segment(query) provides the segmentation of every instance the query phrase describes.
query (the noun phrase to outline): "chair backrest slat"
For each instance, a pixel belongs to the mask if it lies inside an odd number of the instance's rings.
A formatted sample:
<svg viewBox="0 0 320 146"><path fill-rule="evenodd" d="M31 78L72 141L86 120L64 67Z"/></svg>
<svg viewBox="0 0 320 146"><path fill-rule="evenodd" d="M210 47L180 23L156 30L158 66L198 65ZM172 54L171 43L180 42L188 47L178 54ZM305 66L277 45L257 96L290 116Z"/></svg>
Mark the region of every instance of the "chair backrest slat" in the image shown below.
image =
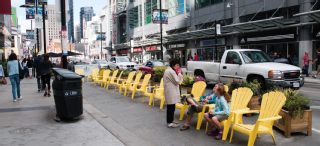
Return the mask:
<svg viewBox="0 0 320 146"><path fill-rule="evenodd" d="M105 70L103 73L103 80L104 80L108 79L111 71L109 70Z"/></svg>
<svg viewBox="0 0 320 146"><path fill-rule="evenodd" d="M205 82L201 81L194 83L192 89L191 94L195 95L194 96L194 97L198 97L202 96L203 93L206 87L207 86Z"/></svg>
<svg viewBox="0 0 320 146"><path fill-rule="evenodd" d="M121 71L121 72L117 79L117 84L119 84L121 77L123 73L123 71Z"/></svg>
<svg viewBox="0 0 320 146"><path fill-rule="evenodd" d="M96 78L97 77L99 73L99 69L97 68L96 68L92 70L92 74L93 78Z"/></svg>
<svg viewBox="0 0 320 146"><path fill-rule="evenodd" d="M142 89L146 90L147 84L149 83L151 76L151 74L148 74L144 76L143 82L141 86L141 90Z"/></svg>
<svg viewBox="0 0 320 146"><path fill-rule="evenodd" d="M230 109L231 107L231 111L241 110L242 109L246 109L249 102L253 94L251 90L248 88L239 88L234 90L233 89L232 95Z"/></svg>

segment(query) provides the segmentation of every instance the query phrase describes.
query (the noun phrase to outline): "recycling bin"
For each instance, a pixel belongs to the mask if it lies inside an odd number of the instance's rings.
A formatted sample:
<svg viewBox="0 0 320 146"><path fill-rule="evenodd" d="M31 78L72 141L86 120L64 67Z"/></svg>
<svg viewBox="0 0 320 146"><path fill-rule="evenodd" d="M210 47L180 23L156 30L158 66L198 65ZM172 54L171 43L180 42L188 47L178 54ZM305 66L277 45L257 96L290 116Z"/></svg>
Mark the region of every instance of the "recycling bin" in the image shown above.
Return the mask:
<svg viewBox="0 0 320 146"><path fill-rule="evenodd" d="M66 69L57 68L53 68L54 76L54 80L52 84L53 91L56 109L56 113L55 120L60 122L60 118L73 118L78 117L83 114L83 104L82 87L82 83L81 79L84 77Z"/></svg>

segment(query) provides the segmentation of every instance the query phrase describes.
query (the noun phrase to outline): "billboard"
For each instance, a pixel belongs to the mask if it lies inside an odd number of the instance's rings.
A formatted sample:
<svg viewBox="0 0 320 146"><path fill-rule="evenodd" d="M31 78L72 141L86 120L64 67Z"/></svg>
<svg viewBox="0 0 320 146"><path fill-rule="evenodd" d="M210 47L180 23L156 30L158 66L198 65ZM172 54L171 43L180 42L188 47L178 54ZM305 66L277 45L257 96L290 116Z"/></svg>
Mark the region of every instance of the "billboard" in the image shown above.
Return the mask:
<svg viewBox="0 0 320 146"><path fill-rule="evenodd" d="M153 12L152 19L153 23L160 23L160 10L158 9L154 9ZM162 9L161 18L162 16L162 24L168 24L168 10L164 9Z"/></svg>
<svg viewBox="0 0 320 146"><path fill-rule="evenodd" d="M106 32L102 32L100 33L101 32L97 33L97 39L95 40L106 40Z"/></svg>
<svg viewBox="0 0 320 146"><path fill-rule="evenodd" d="M13 26L17 26L17 19L16 8L11 8L12 16L11 14L12 20L12 22Z"/></svg>
<svg viewBox="0 0 320 146"><path fill-rule="evenodd" d="M34 39L34 30L26 30L26 39Z"/></svg>
<svg viewBox="0 0 320 146"><path fill-rule="evenodd" d="M26 8L26 19L35 19L36 8L34 7L29 7L31 8ZM38 14L42 15L43 9L42 7L38 7ZM47 7L45 7L45 16L46 20L48 20L47 9Z"/></svg>

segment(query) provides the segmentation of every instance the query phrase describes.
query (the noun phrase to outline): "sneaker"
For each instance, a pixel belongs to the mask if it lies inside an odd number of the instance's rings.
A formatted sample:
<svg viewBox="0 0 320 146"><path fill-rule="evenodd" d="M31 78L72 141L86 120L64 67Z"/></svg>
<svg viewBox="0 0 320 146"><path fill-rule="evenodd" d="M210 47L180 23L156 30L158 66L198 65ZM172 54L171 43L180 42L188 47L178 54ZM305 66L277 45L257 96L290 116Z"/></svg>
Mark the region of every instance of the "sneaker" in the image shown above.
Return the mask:
<svg viewBox="0 0 320 146"><path fill-rule="evenodd" d="M39 92L42 90L38 89L38 93Z"/></svg>
<svg viewBox="0 0 320 146"><path fill-rule="evenodd" d="M32 76L30 76L30 79L32 79Z"/></svg>
<svg viewBox="0 0 320 146"><path fill-rule="evenodd" d="M219 130L217 129L214 131L210 130L212 131L207 134L209 136L217 136L219 134Z"/></svg>
<svg viewBox="0 0 320 146"><path fill-rule="evenodd" d="M221 130L220 131L217 136L215 136L216 141L217 140L221 140L222 138L223 133L223 129Z"/></svg>
<svg viewBox="0 0 320 146"><path fill-rule="evenodd" d="M173 123L173 125L167 127L170 128L178 128L179 126L179 124Z"/></svg>
<svg viewBox="0 0 320 146"><path fill-rule="evenodd" d="M44 95L45 97L47 94L47 92L45 92Z"/></svg>
<svg viewBox="0 0 320 146"><path fill-rule="evenodd" d="M16 100L16 99L12 101L14 102L18 101Z"/></svg>
<svg viewBox="0 0 320 146"><path fill-rule="evenodd" d="M18 97L18 100L22 100L22 96L21 95L19 99Z"/></svg>
<svg viewBox="0 0 320 146"><path fill-rule="evenodd" d="M51 97L51 95L52 94L48 93L48 97Z"/></svg>
<svg viewBox="0 0 320 146"><path fill-rule="evenodd" d="M316 76L311 76L314 78L316 78Z"/></svg>

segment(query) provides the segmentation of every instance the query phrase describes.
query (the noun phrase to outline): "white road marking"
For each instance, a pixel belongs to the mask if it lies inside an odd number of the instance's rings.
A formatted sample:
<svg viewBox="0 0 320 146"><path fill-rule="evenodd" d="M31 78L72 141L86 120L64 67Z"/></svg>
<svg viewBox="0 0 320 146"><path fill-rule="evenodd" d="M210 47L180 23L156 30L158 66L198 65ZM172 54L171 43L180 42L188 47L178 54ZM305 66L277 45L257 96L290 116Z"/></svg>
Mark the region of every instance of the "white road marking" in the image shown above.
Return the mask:
<svg viewBox="0 0 320 146"><path fill-rule="evenodd" d="M320 133L320 130L319 130L312 128L313 131Z"/></svg>

